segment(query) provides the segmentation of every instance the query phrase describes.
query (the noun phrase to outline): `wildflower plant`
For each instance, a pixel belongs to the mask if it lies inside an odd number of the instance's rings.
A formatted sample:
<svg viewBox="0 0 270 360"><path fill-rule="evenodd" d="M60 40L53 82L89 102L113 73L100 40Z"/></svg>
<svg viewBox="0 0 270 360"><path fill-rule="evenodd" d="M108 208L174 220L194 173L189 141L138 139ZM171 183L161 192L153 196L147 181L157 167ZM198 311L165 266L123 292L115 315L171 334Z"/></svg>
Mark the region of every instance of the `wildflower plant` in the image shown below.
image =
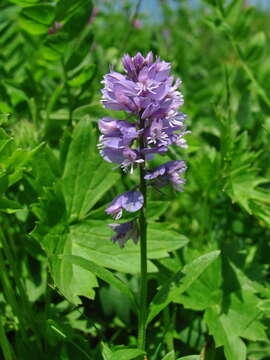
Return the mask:
<svg viewBox="0 0 270 360"><path fill-rule="evenodd" d="M169 161L153 169L148 167L148 160L152 160L155 155L163 155L167 153L170 146L175 145L185 149L187 146L184 136L187 132L184 122L186 115L178 110L183 104L183 96L178 89L181 83L179 79L175 80L170 74L171 64L161 60L158 56L155 61L153 55L150 51L145 58L140 52L133 57L127 54L122 59L125 75L112 70L104 76L102 94L102 103L108 109L125 111L128 115L126 120L120 120L109 117L105 117L99 120L99 127L101 134L98 146L103 159L120 167L123 171L132 174L137 167L140 174L140 183L133 189L117 196L106 209L107 214L111 215L116 221L121 218L123 210L133 213L140 211L139 217L135 214L133 220L127 222L108 225L115 233L112 238L113 243L118 242L122 248L131 237L136 245L140 238L141 279L140 292L140 304L138 346L144 350L145 344L147 296L147 225L146 212L148 187L160 188L168 184L172 185L175 190L182 191L184 182L182 175L186 169L186 163L182 160Z"/></svg>

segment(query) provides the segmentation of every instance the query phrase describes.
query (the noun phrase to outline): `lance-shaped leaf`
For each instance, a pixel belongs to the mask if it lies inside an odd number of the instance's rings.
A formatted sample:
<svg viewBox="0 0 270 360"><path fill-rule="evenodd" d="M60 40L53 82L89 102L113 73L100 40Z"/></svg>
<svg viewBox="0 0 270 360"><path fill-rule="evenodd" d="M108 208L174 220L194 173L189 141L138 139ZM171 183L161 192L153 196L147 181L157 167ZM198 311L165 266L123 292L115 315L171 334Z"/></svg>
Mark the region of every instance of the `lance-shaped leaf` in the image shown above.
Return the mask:
<svg viewBox="0 0 270 360"><path fill-rule="evenodd" d="M221 251L213 251L197 258L188 264L184 266L184 268L175 273L171 279L164 285L163 285L159 291L153 299L150 305L149 313L148 318L148 323L163 309L171 302L175 300L177 296L187 290L191 285L203 272L219 255Z"/></svg>

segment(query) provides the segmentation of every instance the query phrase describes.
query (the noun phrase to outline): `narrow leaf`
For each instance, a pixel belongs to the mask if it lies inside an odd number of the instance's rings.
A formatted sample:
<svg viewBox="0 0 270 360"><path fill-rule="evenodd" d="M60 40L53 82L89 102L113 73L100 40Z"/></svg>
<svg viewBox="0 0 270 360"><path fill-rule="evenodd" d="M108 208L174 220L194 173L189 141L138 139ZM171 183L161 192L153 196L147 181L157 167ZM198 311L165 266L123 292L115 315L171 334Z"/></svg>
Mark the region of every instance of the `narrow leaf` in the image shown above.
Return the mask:
<svg viewBox="0 0 270 360"><path fill-rule="evenodd" d="M171 302L180 294L187 290L190 286L203 272L219 255L221 251L213 251L201 256L194 260L189 264L185 265L183 269L174 274L170 281L163 286L156 295L152 301L150 305L148 320L147 319L148 323L163 309Z"/></svg>

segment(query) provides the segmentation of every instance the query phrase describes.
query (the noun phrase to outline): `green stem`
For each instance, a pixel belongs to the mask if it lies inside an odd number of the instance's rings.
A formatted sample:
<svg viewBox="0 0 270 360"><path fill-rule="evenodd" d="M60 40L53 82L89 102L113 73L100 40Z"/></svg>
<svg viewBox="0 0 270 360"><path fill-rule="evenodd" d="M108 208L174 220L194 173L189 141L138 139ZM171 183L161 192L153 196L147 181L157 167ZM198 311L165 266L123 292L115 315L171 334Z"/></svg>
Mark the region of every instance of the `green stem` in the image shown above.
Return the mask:
<svg viewBox="0 0 270 360"><path fill-rule="evenodd" d="M73 101L70 89L68 82L68 77L65 65L63 58L62 59L61 61L62 65L63 72L64 78L64 84L66 92L66 97L67 97L69 113L68 126L71 127L72 127L72 121L73 105Z"/></svg>
<svg viewBox="0 0 270 360"><path fill-rule="evenodd" d="M138 344L138 347L145 350L146 334L147 307L147 223L145 215L145 212L147 204L147 189L146 182L144 178L145 174L145 162L140 164L140 190L144 198L144 205L141 210L139 218L140 230L140 265L141 269L140 288L139 314ZM140 138L140 148L142 149L144 146L144 140L142 135ZM143 119L140 119L140 128L144 128Z"/></svg>
<svg viewBox="0 0 270 360"><path fill-rule="evenodd" d="M1 317L0 320L0 345L1 345L4 357L4 360L13 360L14 358L12 354L12 349L6 335L4 327L2 321Z"/></svg>

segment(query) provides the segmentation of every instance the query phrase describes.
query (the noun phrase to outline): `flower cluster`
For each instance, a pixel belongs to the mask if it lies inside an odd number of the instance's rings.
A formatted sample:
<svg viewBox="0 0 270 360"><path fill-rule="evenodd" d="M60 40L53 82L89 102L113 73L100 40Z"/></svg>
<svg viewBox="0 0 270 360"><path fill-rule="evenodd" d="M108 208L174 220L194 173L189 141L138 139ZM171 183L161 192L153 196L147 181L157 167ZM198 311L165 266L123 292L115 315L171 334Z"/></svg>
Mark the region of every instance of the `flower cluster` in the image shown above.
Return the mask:
<svg viewBox="0 0 270 360"><path fill-rule="evenodd" d="M175 80L170 74L171 66L169 62L161 61L159 57L154 61L151 51L145 58L139 52L133 57L125 55L122 61L125 71L125 75L112 70L104 76L102 94L102 104L109 109L126 111L129 115L127 120L120 120L108 117L102 118L99 122L99 127L101 134L98 146L102 157L107 161L118 165L126 172L133 172L134 167L157 154L163 154L167 152L170 145L175 145L183 148L187 147L184 136L187 132L184 125L185 115L177 110L183 103L183 97L178 88L180 84L180 79ZM184 180L181 175L186 169L185 161L180 160L168 162L145 174L145 180L149 180L149 184L159 187L171 183L176 190L181 191ZM140 209L143 205L144 200L142 194L138 191L129 191L115 198L106 211L116 219L121 217L123 209L130 212L134 212ZM118 241L122 247L129 237L136 238L138 231L134 221L125 224L110 225L117 234L113 238L113 242ZM123 232L125 228L129 230Z"/></svg>

